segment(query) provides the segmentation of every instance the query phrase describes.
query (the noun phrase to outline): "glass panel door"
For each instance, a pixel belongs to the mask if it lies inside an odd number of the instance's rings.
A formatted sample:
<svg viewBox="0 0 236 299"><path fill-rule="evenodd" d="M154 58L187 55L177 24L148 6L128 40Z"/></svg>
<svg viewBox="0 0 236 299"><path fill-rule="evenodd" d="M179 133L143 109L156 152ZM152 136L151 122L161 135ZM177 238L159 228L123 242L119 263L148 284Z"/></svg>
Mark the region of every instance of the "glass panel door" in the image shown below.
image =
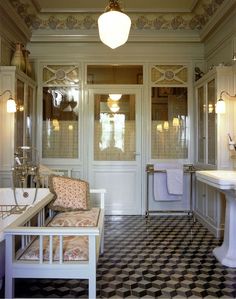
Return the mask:
<svg viewBox="0 0 236 299"><path fill-rule="evenodd" d="M214 79L209 82L208 83L207 87L208 101L208 112L207 110L208 121L208 164L216 165L216 161L216 121L215 106L216 102L215 85L215 81Z"/></svg>
<svg viewBox="0 0 236 299"><path fill-rule="evenodd" d="M117 91L117 86L111 96L111 88L98 88L89 90L89 95L88 118L90 121L87 126L87 134L85 131L85 144L88 143L89 147L88 180L93 188L105 188L107 192L105 206L105 213L111 215L136 215L141 213L142 207L141 160L141 89L137 88L121 88ZM114 99L114 93L120 93L122 95L119 100Z"/></svg>
<svg viewBox="0 0 236 299"><path fill-rule="evenodd" d="M206 107L204 97L204 87L202 86L197 89L197 93L198 107L197 105L198 113L198 162L200 163L204 163L205 157L204 151L205 147L205 111Z"/></svg>
<svg viewBox="0 0 236 299"><path fill-rule="evenodd" d="M34 97L33 99L34 93L33 87L29 86L28 85L28 89L26 103L26 109L25 113L26 121L25 131L26 129L25 136L25 143L26 145L31 147L33 142L32 143L32 138L33 114L33 107L34 101L33 103Z"/></svg>
<svg viewBox="0 0 236 299"><path fill-rule="evenodd" d="M135 94L123 94L120 100L112 100L108 94L95 94L94 109L95 112L94 117L94 160L99 161L135 161L136 146L135 142L136 138L135 111Z"/></svg>
<svg viewBox="0 0 236 299"><path fill-rule="evenodd" d="M18 109L15 114L15 135L16 133L15 140L15 149L17 149L19 147L24 145L24 110L22 109ZM17 78L16 87L16 93L17 97L16 102L18 107L24 107L25 87L25 83L22 81L18 79Z"/></svg>
<svg viewBox="0 0 236 299"><path fill-rule="evenodd" d="M79 89L76 87L56 87L43 87L43 135L42 158L78 158L78 111L78 107Z"/></svg>
<svg viewBox="0 0 236 299"><path fill-rule="evenodd" d="M187 133L188 129L187 125L188 115L188 96L186 87L152 87L152 108L151 112L152 117L151 128L151 154L152 159L188 159L188 137Z"/></svg>

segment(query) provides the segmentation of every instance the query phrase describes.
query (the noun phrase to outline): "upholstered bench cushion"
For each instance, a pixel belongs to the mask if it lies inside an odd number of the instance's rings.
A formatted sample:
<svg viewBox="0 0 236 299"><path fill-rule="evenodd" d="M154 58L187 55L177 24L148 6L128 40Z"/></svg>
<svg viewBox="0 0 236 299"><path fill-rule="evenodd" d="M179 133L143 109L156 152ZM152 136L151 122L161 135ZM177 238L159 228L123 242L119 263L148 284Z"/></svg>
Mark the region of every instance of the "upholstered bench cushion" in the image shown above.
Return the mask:
<svg viewBox="0 0 236 299"><path fill-rule="evenodd" d="M88 260L88 236L64 236L63 239L63 257L64 261L81 261ZM20 260L39 260L39 239L37 238L26 250L20 258ZM53 261L59 261L59 237L54 235L53 240ZM43 260L48 262L49 258L49 237L45 236L43 239Z"/></svg>
<svg viewBox="0 0 236 299"><path fill-rule="evenodd" d="M100 208L93 208L90 210L84 211L80 211L62 212L57 214L51 221L48 226L55 227L82 227L97 226ZM88 236L64 236L63 239L63 257L64 261L77 261L88 260ZM20 258L22 260L39 260L39 239L37 238L27 249ZM59 260L59 237L55 236L53 238L53 260L55 261ZM45 236L43 239L43 258L45 261L49 261L49 237Z"/></svg>
<svg viewBox="0 0 236 299"><path fill-rule="evenodd" d="M100 209L98 208L93 208L90 210L84 211L80 211L66 212L58 213L49 224L49 226L54 227L59 227L57 226L66 227L82 227L97 226L98 219L100 211Z"/></svg>

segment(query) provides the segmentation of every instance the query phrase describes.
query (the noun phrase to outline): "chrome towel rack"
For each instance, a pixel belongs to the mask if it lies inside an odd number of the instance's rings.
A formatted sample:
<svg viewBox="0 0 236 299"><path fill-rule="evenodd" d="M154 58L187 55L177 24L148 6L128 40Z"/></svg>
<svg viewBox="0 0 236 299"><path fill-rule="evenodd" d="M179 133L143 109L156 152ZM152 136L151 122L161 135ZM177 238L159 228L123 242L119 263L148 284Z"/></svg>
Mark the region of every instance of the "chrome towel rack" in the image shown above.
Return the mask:
<svg viewBox="0 0 236 299"><path fill-rule="evenodd" d="M190 210L184 211L164 210L166 211L154 210L150 210L149 207L149 178L151 174L153 178L153 183L154 181L154 173L166 173L166 170L162 169L158 170L154 170L154 165L152 164L147 164L146 168L147 178L147 189L146 202L146 206L145 217L148 218L151 212L152 213L176 213L183 212L188 214L194 216L193 213L193 174L195 174L196 170L193 164L183 164L184 172L190 175Z"/></svg>

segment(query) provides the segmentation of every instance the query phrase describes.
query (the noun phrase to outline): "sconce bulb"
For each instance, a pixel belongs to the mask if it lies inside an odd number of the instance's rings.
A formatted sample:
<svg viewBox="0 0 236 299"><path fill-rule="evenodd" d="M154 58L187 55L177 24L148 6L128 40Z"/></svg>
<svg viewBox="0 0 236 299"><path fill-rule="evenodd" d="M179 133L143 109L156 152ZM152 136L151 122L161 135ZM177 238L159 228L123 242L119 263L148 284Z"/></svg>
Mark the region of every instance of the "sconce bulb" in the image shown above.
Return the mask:
<svg viewBox="0 0 236 299"><path fill-rule="evenodd" d="M172 123L173 127L179 127L180 123L178 118L176 117L174 117Z"/></svg>
<svg viewBox="0 0 236 299"><path fill-rule="evenodd" d="M10 113L15 113L16 111L16 104L14 100L15 99L9 98L7 102L7 112Z"/></svg>
<svg viewBox="0 0 236 299"><path fill-rule="evenodd" d="M219 114L224 114L225 112L225 101L221 98L217 101L216 106L216 113Z"/></svg>
<svg viewBox="0 0 236 299"><path fill-rule="evenodd" d="M166 131L167 130L169 129L169 122L168 121L164 121L163 127Z"/></svg>

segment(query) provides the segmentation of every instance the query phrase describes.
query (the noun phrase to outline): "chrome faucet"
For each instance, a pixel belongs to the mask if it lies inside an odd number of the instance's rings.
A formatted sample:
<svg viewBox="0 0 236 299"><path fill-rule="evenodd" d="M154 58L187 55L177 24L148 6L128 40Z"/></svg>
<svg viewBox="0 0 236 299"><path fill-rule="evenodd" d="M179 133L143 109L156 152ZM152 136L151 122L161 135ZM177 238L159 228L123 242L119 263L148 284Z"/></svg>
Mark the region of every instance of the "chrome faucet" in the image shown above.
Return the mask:
<svg viewBox="0 0 236 299"><path fill-rule="evenodd" d="M31 185L28 179L31 176L36 185L39 179L39 165L38 161L34 161L31 157L33 154L33 148L32 148L28 146L20 146L22 147L18 147L14 155L15 156L14 161L14 167L12 168L13 176L13 183L14 187L32 187L28 185Z"/></svg>

